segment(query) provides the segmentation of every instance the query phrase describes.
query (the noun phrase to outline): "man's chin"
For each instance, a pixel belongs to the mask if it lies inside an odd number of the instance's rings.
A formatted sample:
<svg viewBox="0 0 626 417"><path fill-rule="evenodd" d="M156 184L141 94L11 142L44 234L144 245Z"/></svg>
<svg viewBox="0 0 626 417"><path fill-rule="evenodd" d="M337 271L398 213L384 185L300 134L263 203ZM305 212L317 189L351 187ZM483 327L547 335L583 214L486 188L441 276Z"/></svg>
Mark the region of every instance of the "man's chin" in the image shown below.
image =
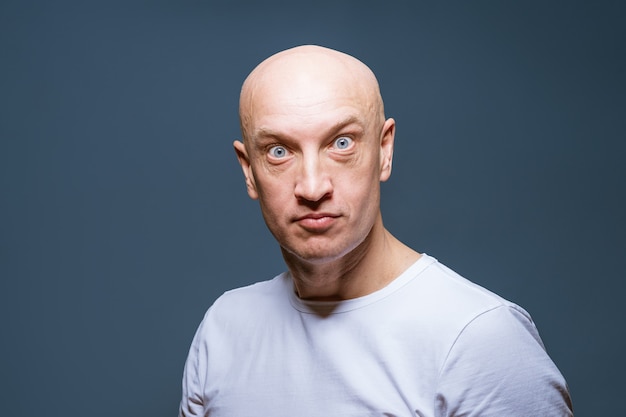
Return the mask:
<svg viewBox="0 0 626 417"><path fill-rule="evenodd" d="M289 248L281 245L281 248L284 258L287 263L294 262L305 263L313 265L322 265L332 263L341 259L351 252L352 248L344 248L330 247L327 243L326 245L317 247L313 245L305 245L300 248Z"/></svg>

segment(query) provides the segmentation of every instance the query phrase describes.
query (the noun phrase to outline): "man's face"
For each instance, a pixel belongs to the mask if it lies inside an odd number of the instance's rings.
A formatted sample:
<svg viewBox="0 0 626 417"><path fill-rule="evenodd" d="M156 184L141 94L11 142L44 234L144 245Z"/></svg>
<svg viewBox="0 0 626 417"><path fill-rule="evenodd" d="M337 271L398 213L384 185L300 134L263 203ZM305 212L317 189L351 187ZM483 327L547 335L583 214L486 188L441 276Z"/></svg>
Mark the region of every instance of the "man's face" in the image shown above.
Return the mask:
<svg viewBox="0 0 626 417"><path fill-rule="evenodd" d="M376 106L360 91L356 92L340 81L320 85L303 78L299 83L260 89L251 102L246 130L248 135L245 147L240 143L235 144L246 178L250 197L258 199L266 224L285 252L302 260L317 263L335 260L350 252L367 239L375 222L379 220L379 182L388 179L393 145L394 122L390 119L385 122L376 111Z"/></svg>

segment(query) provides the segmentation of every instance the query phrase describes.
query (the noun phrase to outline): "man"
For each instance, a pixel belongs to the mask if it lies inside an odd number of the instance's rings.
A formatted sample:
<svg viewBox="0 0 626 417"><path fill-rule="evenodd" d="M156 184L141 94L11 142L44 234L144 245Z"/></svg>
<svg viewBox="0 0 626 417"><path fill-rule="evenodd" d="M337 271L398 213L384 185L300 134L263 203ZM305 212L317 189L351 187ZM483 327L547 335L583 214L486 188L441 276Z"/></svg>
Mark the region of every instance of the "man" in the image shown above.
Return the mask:
<svg viewBox="0 0 626 417"><path fill-rule="evenodd" d="M209 309L193 340L185 368L180 416L276 417L283 416L571 416L571 405L565 381L545 351L534 324L524 310L457 275L427 255L417 253L396 239L384 228L380 210L380 183L391 175L395 125L394 119L386 119L377 81L370 69L352 56L317 46L303 46L280 52L261 63L244 81L239 102L243 141L234 143L250 197L259 201L266 224L280 246L288 271L271 280L225 293Z"/></svg>

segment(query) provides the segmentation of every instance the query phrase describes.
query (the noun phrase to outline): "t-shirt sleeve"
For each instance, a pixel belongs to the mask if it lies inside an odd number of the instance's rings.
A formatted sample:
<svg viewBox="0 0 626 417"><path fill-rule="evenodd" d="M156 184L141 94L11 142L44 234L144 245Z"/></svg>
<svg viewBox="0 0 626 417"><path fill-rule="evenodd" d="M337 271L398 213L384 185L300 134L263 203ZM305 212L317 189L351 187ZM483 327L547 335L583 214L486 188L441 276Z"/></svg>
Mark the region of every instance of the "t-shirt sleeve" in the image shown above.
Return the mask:
<svg viewBox="0 0 626 417"><path fill-rule="evenodd" d="M478 315L464 328L451 348L440 372L436 398L437 417L464 416L499 417L528 416L572 416L572 406L565 380L546 352L534 324L526 312L515 307L501 306Z"/></svg>
<svg viewBox="0 0 626 417"><path fill-rule="evenodd" d="M206 343L204 343L203 333L205 321L203 321L199 327L193 339L185 365L182 382L182 397L179 409L179 417L205 416L204 394L203 390L206 378L206 360L207 356L206 347Z"/></svg>

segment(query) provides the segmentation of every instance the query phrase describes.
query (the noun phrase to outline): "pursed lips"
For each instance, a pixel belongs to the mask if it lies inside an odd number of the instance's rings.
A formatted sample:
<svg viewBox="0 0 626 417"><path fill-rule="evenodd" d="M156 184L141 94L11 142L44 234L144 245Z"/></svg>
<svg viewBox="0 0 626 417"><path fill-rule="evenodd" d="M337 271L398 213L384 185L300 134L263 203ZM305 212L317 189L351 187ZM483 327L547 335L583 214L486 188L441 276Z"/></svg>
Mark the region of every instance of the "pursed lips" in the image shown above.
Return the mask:
<svg viewBox="0 0 626 417"><path fill-rule="evenodd" d="M335 221L341 215L330 213L310 213L297 217L294 221L306 230L319 233L324 231L328 229Z"/></svg>

